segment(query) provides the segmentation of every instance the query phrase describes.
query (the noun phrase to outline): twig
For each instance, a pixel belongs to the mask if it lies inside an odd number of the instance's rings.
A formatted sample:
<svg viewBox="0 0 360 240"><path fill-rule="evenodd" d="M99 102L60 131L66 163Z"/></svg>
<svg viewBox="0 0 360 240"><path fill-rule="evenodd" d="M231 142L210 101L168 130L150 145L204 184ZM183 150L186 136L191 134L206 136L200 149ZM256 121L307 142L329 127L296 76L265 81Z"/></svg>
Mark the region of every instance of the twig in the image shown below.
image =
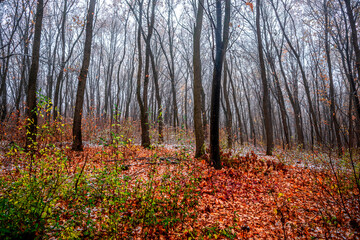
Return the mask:
<svg viewBox="0 0 360 240"><path fill-rule="evenodd" d="M160 164L160 162L152 161L150 160L153 158L149 157L147 158L145 157L140 157L142 158L128 159L118 159L106 160L106 162L117 162L121 161L122 162L130 160L148 160L147 162L135 164L129 164L124 166L126 166L131 167L129 166L134 166L147 165L147 164L151 165L155 165ZM180 163L180 159L174 157L170 157L164 158L166 157L161 157L157 160L161 161L165 161L170 164L178 164Z"/></svg>
<svg viewBox="0 0 360 240"><path fill-rule="evenodd" d="M77 188L79 180L81 176L82 175L88 160L88 155L86 155L85 162L83 165L83 166L79 175L75 183L75 193L77 193Z"/></svg>

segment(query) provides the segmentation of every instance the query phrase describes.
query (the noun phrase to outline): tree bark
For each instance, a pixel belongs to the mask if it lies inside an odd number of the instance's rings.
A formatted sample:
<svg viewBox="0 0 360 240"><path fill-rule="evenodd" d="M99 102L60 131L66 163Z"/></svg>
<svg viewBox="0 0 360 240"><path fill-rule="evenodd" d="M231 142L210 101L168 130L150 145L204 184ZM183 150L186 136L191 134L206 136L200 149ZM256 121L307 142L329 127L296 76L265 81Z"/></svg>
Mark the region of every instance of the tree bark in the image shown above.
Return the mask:
<svg viewBox="0 0 360 240"><path fill-rule="evenodd" d="M332 70L332 66L330 50L329 37L329 15L328 8L327 3L328 5L328 0L324 0L323 5L324 9L325 23L324 29L325 33L325 48L327 64L328 68L329 78L329 83L330 87L329 91L330 105L330 111L331 127L335 133L338 150L339 154L343 153L342 152L341 150L342 144L340 134L340 129L339 124L337 120L335 108L335 92L333 76Z"/></svg>
<svg viewBox="0 0 360 240"><path fill-rule="evenodd" d="M203 22L204 4L204 0L198 0L198 4L197 11L196 21L193 38L193 66L194 70L193 71L194 75L193 84L194 111L194 123L196 144L195 157L198 158L204 154L204 142L205 140L204 135L204 131L202 121L202 75L201 56L201 52L200 45L202 26Z"/></svg>
<svg viewBox="0 0 360 240"><path fill-rule="evenodd" d="M155 96L157 103L158 107L157 112L158 134L158 141L161 145L162 144L164 140L163 133L163 127L164 123L163 112L162 102L160 94L159 81L158 72L154 57L153 53L151 51L151 56L150 54L151 60L153 74L153 78L155 87Z"/></svg>
<svg viewBox="0 0 360 240"><path fill-rule="evenodd" d="M220 156L219 135L220 102L221 88L221 78L224 59L227 48L229 35L230 19L230 0L225 0L225 9L224 26L222 23L222 7L221 0L216 0L216 22L215 29L216 53L214 65L212 85L211 106L210 133L210 158L213 165L215 169L220 169L222 168Z"/></svg>
<svg viewBox="0 0 360 240"><path fill-rule="evenodd" d="M354 48L355 56L356 61L355 64L358 74L358 80L360 77L360 48L358 42L358 38L357 36L358 32L356 28L356 23L355 19L351 6L351 1L349 0L345 0L345 3L349 20L350 25L351 29L351 35L352 43Z"/></svg>
<svg viewBox="0 0 360 240"><path fill-rule="evenodd" d="M266 134L266 143L267 145L266 150L266 154L271 156L274 148L272 118L271 105L270 101L269 84L266 75L265 61L264 60L262 40L261 34L260 23L260 0L256 0L256 24L257 34L258 48L260 67L261 76L263 91L263 108L264 122Z"/></svg>
<svg viewBox="0 0 360 240"><path fill-rule="evenodd" d="M223 89L223 94L225 101L226 110L225 112L226 122L227 142L227 148L230 149L231 149L233 145L233 141L232 134L233 136L232 127L232 115L230 101L229 97L228 78L228 73L229 73L228 69L228 65L226 60L225 58L224 67L224 75L223 80L224 84Z"/></svg>
<svg viewBox="0 0 360 240"><path fill-rule="evenodd" d="M37 128L37 100L36 95L37 79L39 67L40 50L41 38L42 27L43 17L44 4L43 0L38 0L36 10L36 14L34 35L32 53L32 61L30 69L29 76L27 95L27 106L26 113L27 111L26 142L26 150L34 150L36 140Z"/></svg>
<svg viewBox="0 0 360 240"><path fill-rule="evenodd" d="M93 26L94 13L95 9L96 0L90 0L90 3L87 15L85 43L84 48L84 53L82 66L80 72L76 97L76 101L75 108L73 126L73 142L72 149L75 151L81 151L83 150L81 126L83 110L84 94L85 90L88 71L90 63L91 49L92 44Z"/></svg>
<svg viewBox="0 0 360 240"><path fill-rule="evenodd" d="M142 100L140 95L141 103L140 105L141 115L142 141L142 146L146 148L149 148L151 144L150 137L149 127L148 100L148 89L150 74L149 67L150 69L150 64L151 44L151 40L153 33L155 17L155 9L157 2L157 0L152 0L151 14L148 27L148 32L146 37L145 40L146 47L145 48L145 58L144 81L142 98ZM140 24L139 29L142 29L142 26Z"/></svg>

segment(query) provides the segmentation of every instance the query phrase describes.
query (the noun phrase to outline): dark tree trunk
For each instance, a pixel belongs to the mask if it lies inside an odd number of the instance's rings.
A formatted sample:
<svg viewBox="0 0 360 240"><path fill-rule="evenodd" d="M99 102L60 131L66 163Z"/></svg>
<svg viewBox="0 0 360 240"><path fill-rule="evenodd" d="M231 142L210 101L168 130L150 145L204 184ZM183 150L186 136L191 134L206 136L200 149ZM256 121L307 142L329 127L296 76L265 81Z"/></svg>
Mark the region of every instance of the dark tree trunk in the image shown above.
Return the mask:
<svg viewBox="0 0 360 240"><path fill-rule="evenodd" d="M343 30L335 18L335 23L337 30L339 34L336 36L333 34L331 35L335 41L336 45L342 46L337 48L340 54L342 63L344 70L346 76L350 86L350 96L353 98L352 101L356 116L354 129L357 137L358 138L360 131L360 104L359 95L357 90L356 81L354 76L356 75L353 71L353 67L352 58L353 58L348 36L349 36L349 31L347 22L345 25ZM342 17L346 18L346 14L344 10L342 4L341 6ZM345 31L345 35L343 38L341 32ZM358 140L358 146L360 143Z"/></svg>
<svg viewBox="0 0 360 240"><path fill-rule="evenodd" d="M151 56L151 40L153 33L154 29L155 15L155 11L157 3L157 0L153 0L149 3L148 14L151 5L151 17L147 16L148 30L147 35L142 27L143 5L143 0L139 2L139 17L136 13L132 5L127 0L127 3L134 15L138 23L138 36L137 40L138 50L138 63L139 61L138 67L137 86L136 91L137 99L139 106L140 110L141 128L141 143L143 147L147 148L151 146L149 127L148 100L149 76L150 78L149 72ZM145 62L144 77L143 92L141 97L141 88L142 66L142 53L141 34L145 41Z"/></svg>
<svg viewBox="0 0 360 240"><path fill-rule="evenodd" d="M142 139L142 146L146 148L150 147L151 143L150 139L149 124L148 93L150 73L149 67L150 69L151 40L153 33L155 17L155 8L158 0L152 0L151 14L149 22L148 31L145 41L146 46L145 51L145 58L144 81L142 97L140 95L141 105L140 103L141 117ZM138 29L142 29L141 23Z"/></svg>
<svg viewBox="0 0 360 240"><path fill-rule="evenodd" d="M33 150L34 145L32 145L36 142L37 126L37 100L36 95L37 79L39 67L40 50L41 38L42 26L44 5L43 0L38 0L36 10L36 14L34 35L32 53L32 61L30 70L29 75L28 87L27 96L27 110L26 108L27 114L27 120L28 122L26 128L27 129L26 136L26 146L25 148L29 150Z"/></svg>
<svg viewBox="0 0 360 240"><path fill-rule="evenodd" d="M143 2L142 0L139 4L139 14L137 39L138 51L138 67L137 78L136 95L140 110L141 126L141 142L142 146L146 147L150 146L150 141L148 127L146 116L144 109L143 101L141 95L141 89L142 67L142 48L141 35L143 8Z"/></svg>
<svg viewBox="0 0 360 240"><path fill-rule="evenodd" d="M341 148L342 146L340 134L340 128L339 124L337 120L335 108L335 92L333 76L332 70L332 66L330 50L329 37L329 16L327 4L328 4L328 0L324 0L323 5L324 9L325 21L324 32L325 30L325 45L326 57L329 75L329 83L330 87L329 91L330 105L330 111L331 127L335 133L338 150L339 154L341 154Z"/></svg>
<svg viewBox="0 0 360 240"><path fill-rule="evenodd" d="M219 135L220 104L221 86L221 78L224 59L227 48L228 40L229 36L230 18L230 0L225 0L225 9L224 26L222 23L222 7L221 0L216 0L216 22L215 29L216 53L214 65L212 85L211 106L210 133L210 158L213 165L215 169L220 169L222 168L220 156Z"/></svg>
<svg viewBox="0 0 360 240"><path fill-rule="evenodd" d="M4 66L1 67L4 68L0 70L2 70L0 73L1 82L0 89L1 100L0 107L0 122L3 122L5 119L7 115L7 86L6 82L8 71L10 57L6 57L8 58L3 62L5 62ZM9 44L9 48L10 50L10 46Z"/></svg>
<svg viewBox="0 0 360 240"><path fill-rule="evenodd" d="M266 75L265 61L264 60L262 40L261 34L260 23L260 0L256 0L256 25L257 33L258 47L259 57L261 76L263 91L263 108L264 122L266 134L266 143L267 145L266 150L266 154L271 156L274 148L273 131L272 117L269 88L269 84Z"/></svg>
<svg viewBox="0 0 360 240"><path fill-rule="evenodd" d="M84 53L82 66L80 72L76 97L76 101L75 108L73 126L73 142L72 149L75 151L81 151L83 150L81 126L83 110L84 94L85 90L88 71L90 63L91 52L93 29L93 23L94 15L96 0L90 0L90 3L87 15L85 43L84 48Z"/></svg>

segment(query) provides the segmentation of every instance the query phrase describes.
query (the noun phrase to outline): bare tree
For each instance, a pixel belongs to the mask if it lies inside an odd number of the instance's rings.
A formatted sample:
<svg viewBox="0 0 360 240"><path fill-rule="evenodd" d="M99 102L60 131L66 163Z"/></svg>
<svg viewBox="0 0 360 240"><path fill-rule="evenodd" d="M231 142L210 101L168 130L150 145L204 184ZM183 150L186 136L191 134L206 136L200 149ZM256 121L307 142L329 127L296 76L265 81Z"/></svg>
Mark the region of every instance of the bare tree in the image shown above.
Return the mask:
<svg viewBox="0 0 360 240"><path fill-rule="evenodd" d="M0 61L1 59L0 68L0 122L4 121L8 113L7 108L8 101L7 97L7 80L9 68L10 59L13 55L14 47L14 38L19 26L24 13L25 6L21 6L21 1L15 1L12 7L14 12L12 20L9 24L4 25L10 30L8 34L5 34L5 28L4 30L1 22L0 27L0 54L1 52Z"/></svg>
<svg viewBox="0 0 360 240"><path fill-rule="evenodd" d="M230 0L225 0L225 9L224 24L222 21L222 5L221 0L216 0L216 25L213 21L213 25L215 29L216 52L212 84L211 107L210 132L210 158L213 165L215 169L221 169L222 167L220 158L219 135L219 122L221 86L221 78L224 59L227 48L229 36L230 18L231 8L230 4Z"/></svg>
<svg viewBox="0 0 360 240"><path fill-rule="evenodd" d="M336 140L339 154L341 154L341 150L342 144L340 134L340 127L336 116L335 105L336 100L335 97L335 91L333 75L333 70L331 58L331 53L329 37L330 21L329 22L328 0L324 0L323 2L324 18L324 29L325 37L324 42L328 69L329 81L329 93L330 107L330 111L331 127L335 133Z"/></svg>
<svg viewBox="0 0 360 240"><path fill-rule="evenodd" d="M194 123L196 144L195 157L201 157L204 153L204 140L205 142L204 133L204 127L202 123L202 93L203 89L202 84L202 78L201 55L201 51L200 47L202 27L203 23L204 5L204 0L198 0L197 10L196 17L196 21L193 38L193 71L194 75L193 84L194 111Z"/></svg>
<svg viewBox="0 0 360 240"><path fill-rule="evenodd" d="M73 128L73 142L72 149L76 151L83 151L82 135L81 126L83 110L84 95L85 91L86 83L90 62L92 41L93 35L93 23L96 1L97 0L90 0L86 21L86 33L85 40L83 61L78 80L78 85L76 97L76 102L74 115Z"/></svg>
<svg viewBox="0 0 360 240"><path fill-rule="evenodd" d="M260 9L261 5L260 4L260 0L256 0L256 26L257 32L258 48L260 67L261 78L262 82L263 94L263 110L264 122L266 134L266 154L271 156L274 148L273 132L273 128L271 106L269 88L269 84L266 75L266 71L264 57L262 41L260 22L260 14L261 16Z"/></svg>
<svg viewBox="0 0 360 240"><path fill-rule="evenodd" d="M357 36L358 32L356 26L356 22L352 8L350 0L345 0L345 3L349 20L351 31L351 35L352 43L354 48L355 56L355 60L356 58L355 64L358 74L358 78L360 78L360 49Z"/></svg>
<svg viewBox="0 0 360 240"><path fill-rule="evenodd" d="M37 127L37 101L36 92L38 73L39 68L40 50L41 37L43 17L44 7L44 0L38 0L36 9L35 26L33 43L32 54L32 59L31 68L30 68L28 85L26 110L27 112L27 121L28 121L26 129L27 129L26 134L26 148L29 150L33 149L34 145L36 141Z"/></svg>

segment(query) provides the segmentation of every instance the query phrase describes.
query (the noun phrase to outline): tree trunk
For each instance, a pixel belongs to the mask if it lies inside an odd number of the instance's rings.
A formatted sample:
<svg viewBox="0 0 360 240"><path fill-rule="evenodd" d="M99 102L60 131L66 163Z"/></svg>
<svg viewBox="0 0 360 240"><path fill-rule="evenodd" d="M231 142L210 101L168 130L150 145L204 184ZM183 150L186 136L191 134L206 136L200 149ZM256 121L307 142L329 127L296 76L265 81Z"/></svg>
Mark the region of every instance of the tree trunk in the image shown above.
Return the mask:
<svg viewBox="0 0 360 240"><path fill-rule="evenodd" d="M26 25L24 30L23 41L23 51L24 57L23 55L22 60L21 67L22 65L21 76L21 81L17 97L15 102L15 106L17 111L17 121L21 115L20 111L20 107L21 99L23 95L24 89L26 89L26 79L28 78L27 74L30 66L29 61L30 61L29 54L29 42L28 44L29 36L29 24L30 18L26 18Z"/></svg>
<svg viewBox="0 0 360 240"><path fill-rule="evenodd" d="M232 135L233 135L232 128L232 115L230 102L229 97L228 79L228 65L226 59L223 61L225 61L223 83L224 81L223 91L223 95L225 100L226 112L225 110L226 122L227 142L227 148L230 149L231 149L233 144L233 140Z"/></svg>
<svg viewBox="0 0 360 240"><path fill-rule="evenodd" d="M32 61L30 69L29 76L27 96L27 107L26 112L27 110L27 114L26 139L26 149L30 150L34 150L36 140L37 128L37 100L36 95L37 79L39 66L40 50L41 38L43 15L44 5L43 0L38 0L36 10L36 14L34 35L32 53Z"/></svg>
<svg viewBox="0 0 360 240"><path fill-rule="evenodd" d="M259 57L261 76L263 91L263 110L264 120L266 135L266 145L267 143L266 154L271 156L274 148L273 132L272 119L271 108L269 88L269 84L266 75L266 71L264 58L263 53L263 49L261 33L260 24L260 0L256 0L256 25L257 33L258 47Z"/></svg>
<svg viewBox="0 0 360 240"><path fill-rule="evenodd" d="M350 25L351 29L351 35L352 43L354 48L355 56L355 60L356 60L355 64L358 74L358 80L360 77L360 49L357 36L358 32L356 28L356 22L350 3L351 5L351 1L349 0L345 0L345 3L349 20Z"/></svg>
<svg viewBox="0 0 360 240"><path fill-rule="evenodd" d="M80 72L76 97L76 101L75 108L73 126L73 142L72 149L75 151L83 151L82 136L81 125L83 109L84 95L85 90L88 71L90 63L91 49L92 44L93 24L94 15L96 0L90 0L90 3L87 15L85 44L84 47L84 53L82 66Z"/></svg>
<svg viewBox="0 0 360 240"><path fill-rule="evenodd" d="M222 168L220 156L219 135L219 120L220 106L221 84L221 78L224 59L227 48L229 35L230 19L230 0L225 0L225 9L224 26L222 23L222 7L221 0L216 0L216 25L215 32L216 50L213 75L212 85L211 106L210 133L210 158L213 165L215 169L220 169Z"/></svg>
<svg viewBox="0 0 360 240"><path fill-rule="evenodd" d="M244 129L243 129L241 117L240 112L237 101L236 96L235 89L232 77L232 75L229 69L226 70L228 70L228 74L232 91L233 102L234 104L237 117L239 126L239 130L240 140L241 145L245 144L244 143Z"/></svg>
<svg viewBox="0 0 360 240"><path fill-rule="evenodd" d="M129 109L132 97L133 87L133 83L134 69L135 71L134 65L134 61L136 49L134 51L133 57L132 55L131 68L130 73L128 75L128 84L127 89L128 97L126 98L125 111L125 119L127 120L129 117Z"/></svg>
<svg viewBox="0 0 360 240"><path fill-rule="evenodd" d="M194 71L193 87L194 109L194 123L196 144L195 157L199 157L203 155L205 150L204 143L205 140L204 135L204 131L202 121L202 77L201 56L200 43L203 20L204 6L204 0L198 0L198 6L197 10L196 23L194 31L193 40L193 65Z"/></svg>
<svg viewBox="0 0 360 240"><path fill-rule="evenodd" d="M317 119L313 105L311 96L310 92L310 88L303 65L301 61L299 53L298 53L294 47L285 31L285 26L281 23L279 15L274 5L273 0L271 0L271 3L274 9L275 14L278 21L283 34L290 48L296 59L299 66L302 77L303 82L305 91L309 106L309 110L311 117L316 136L317 142L320 143L322 142L322 139L320 131L318 125L319 124L317 120Z"/></svg>
<svg viewBox="0 0 360 240"><path fill-rule="evenodd" d="M339 154L341 154L341 148L342 146L340 134L340 128L337 120L335 108L335 91L333 77L332 70L332 66L330 50L329 37L329 23L328 10L327 3L328 5L328 0L324 0L323 5L324 9L325 21L324 32L325 30L325 45L326 57L329 75L329 83L330 87L329 91L330 103L330 111L331 127L335 133L338 150Z"/></svg>
<svg viewBox="0 0 360 240"><path fill-rule="evenodd" d="M244 89L246 101L247 103L247 108L249 116L250 128L250 139L253 140L253 143L255 147L257 144L256 133L254 124L253 113L252 113L250 100L248 88L245 85L245 79L242 72L240 71L241 78L241 82Z"/></svg>
<svg viewBox="0 0 360 240"><path fill-rule="evenodd" d="M305 148L305 141L303 132L302 121L302 117L301 110L298 98L298 95L296 91L293 95L291 92L287 81L287 76L284 70L282 62L282 54L283 48L278 49L272 36L271 31L270 34L271 40L273 44L277 55L281 73L285 83L285 89L287 93L294 112L296 134L297 136L297 143L301 145L302 148Z"/></svg>
<svg viewBox="0 0 360 240"><path fill-rule="evenodd" d="M157 113L158 133L158 140L159 144L162 144L164 140L163 133L163 123L164 125L163 113L162 100L161 100L159 84L158 76L158 72L154 57L153 53L151 51L151 56L150 54L151 60L153 74L153 78L155 87L155 95L158 107Z"/></svg>
<svg viewBox="0 0 360 240"><path fill-rule="evenodd" d="M144 81L142 98L142 100L140 95L141 103L140 105L141 115L142 141L142 146L145 148L149 148L151 144L150 137L149 127L148 100L148 89L150 73L149 69L150 67L151 41L151 37L152 39L154 25L155 15L155 9L157 2L157 0L152 0L152 7L150 19L148 27L148 31L147 35L145 39L146 48L145 49L145 58ZM140 24L139 29L142 29L142 26Z"/></svg>
<svg viewBox="0 0 360 240"><path fill-rule="evenodd" d="M61 42L62 46L61 61L60 70L56 83L54 97L53 119L54 121L57 119L58 115L58 109L57 109L59 101L59 97L60 85L62 83L64 75L66 61L65 63L65 31L67 12L67 0L65 0L64 3L63 16L61 30Z"/></svg>

